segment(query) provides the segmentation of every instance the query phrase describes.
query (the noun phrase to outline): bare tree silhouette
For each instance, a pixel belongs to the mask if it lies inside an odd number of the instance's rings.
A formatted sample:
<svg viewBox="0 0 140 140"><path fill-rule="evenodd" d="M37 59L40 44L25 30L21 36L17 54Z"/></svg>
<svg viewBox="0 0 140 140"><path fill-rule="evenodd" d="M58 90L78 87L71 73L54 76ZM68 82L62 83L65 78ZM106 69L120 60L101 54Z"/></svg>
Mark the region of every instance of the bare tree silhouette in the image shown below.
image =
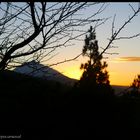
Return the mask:
<svg viewBox="0 0 140 140"><path fill-rule="evenodd" d="M10 68L33 59L39 61L47 56L51 58L50 54L52 54L57 48L64 47L71 45L69 42L73 40L77 39L85 33L84 31L78 29L78 28L94 22L103 22L107 19L95 19L95 16L103 11L105 7L103 3L100 8L94 13L84 18L76 18L79 11L99 3L75 2L67 2L63 3L55 2L57 3L37 2L28 2L20 3L12 2L2 3L1 1L0 6L1 17L0 20L0 60L0 70L2 70ZM71 36L75 34L77 36Z"/></svg>
<svg viewBox="0 0 140 140"><path fill-rule="evenodd" d="M105 3L101 3L95 2L91 3L85 2L67 2L63 3L55 2L57 3L37 2L25 2L21 3L11 2L0 2L0 11L1 15L0 22L0 70L9 69L13 67L16 67L21 64L33 60L41 61L43 59L47 57L50 59L56 55L49 55L51 54L61 47L66 47L71 45L70 41L74 40L78 40L82 36L88 32L82 30L83 26L91 24L91 23L95 23L94 29L106 22L110 18L100 18L96 19L96 15L102 13L106 7ZM112 34L106 47L102 48L104 50L99 54L101 55L105 53L110 54L106 51L110 48L113 47L112 43L116 40L125 39L129 39L140 36L140 33L129 36L125 36L117 37L124 28L128 24L137 16L140 11L140 4L137 9L130 5L130 7L132 10L133 14L126 20L122 26L116 30L114 26L115 20L115 15L112 24ZM84 10L90 6L95 6L99 4L102 4L96 12L86 17L79 18L77 15L80 10ZM82 54L79 54L73 58L65 60L51 64L52 66L66 62L71 61L79 57Z"/></svg>

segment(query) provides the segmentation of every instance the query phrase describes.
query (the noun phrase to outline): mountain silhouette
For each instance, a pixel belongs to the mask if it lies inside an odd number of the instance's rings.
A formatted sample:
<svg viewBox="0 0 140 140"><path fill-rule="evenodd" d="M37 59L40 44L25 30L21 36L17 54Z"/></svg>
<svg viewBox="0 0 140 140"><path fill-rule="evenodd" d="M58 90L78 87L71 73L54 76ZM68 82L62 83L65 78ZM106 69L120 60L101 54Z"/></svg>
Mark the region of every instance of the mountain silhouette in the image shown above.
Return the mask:
<svg viewBox="0 0 140 140"><path fill-rule="evenodd" d="M78 80L70 78L64 75L56 70L53 70L55 69L48 67L50 66L45 66L34 60L32 61L23 63L22 65L14 69L14 71L20 73L28 75L35 77L43 78L43 79L56 81L61 83L63 84L72 85Z"/></svg>
<svg viewBox="0 0 140 140"><path fill-rule="evenodd" d="M55 69L48 67L50 66L45 66L34 60L32 61L23 63L22 65L14 69L14 71L20 73L28 75L35 77L41 78L43 79L55 81L72 86L74 83L78 81L78 80L70 78L64 75L56 70L53 70ZM127 86L120 86L112 85L112 87L115 91L115 93L116 95L120 93L125 90L125 89L129 87Z"/></svg>

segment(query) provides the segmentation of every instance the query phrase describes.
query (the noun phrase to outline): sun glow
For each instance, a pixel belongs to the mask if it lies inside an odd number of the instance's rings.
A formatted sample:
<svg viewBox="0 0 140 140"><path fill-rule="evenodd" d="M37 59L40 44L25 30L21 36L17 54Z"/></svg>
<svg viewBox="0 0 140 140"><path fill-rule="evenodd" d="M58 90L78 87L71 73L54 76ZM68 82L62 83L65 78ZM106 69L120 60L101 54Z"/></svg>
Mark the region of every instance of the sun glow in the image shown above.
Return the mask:
<svg viewBox="0 0 140 140"><path fill-rule="evenodd" d="M82 70L79 69L75 67L70 67L67 69L68 70L63 73L63 74L71 78L73 78L79 80L82 74Z"/></svg>

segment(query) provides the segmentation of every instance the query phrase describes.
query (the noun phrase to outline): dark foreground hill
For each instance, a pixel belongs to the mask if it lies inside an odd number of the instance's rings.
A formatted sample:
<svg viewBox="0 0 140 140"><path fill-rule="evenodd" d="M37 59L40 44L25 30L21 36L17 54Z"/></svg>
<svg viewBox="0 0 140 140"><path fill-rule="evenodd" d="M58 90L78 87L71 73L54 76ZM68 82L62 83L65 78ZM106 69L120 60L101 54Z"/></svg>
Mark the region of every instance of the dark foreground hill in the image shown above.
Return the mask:
<svg viewBox="0 0 140 140"><path fill-rule="evenodd" d="M9 71L5 71L0 73L0 111L1 115L0 126L0 135L20 135L25 139L29 138L34 139L46 139L68 137L77 136L81 137L86 136L86 138L89 136L93 138L108 137L114 138L123 134L124 136L132 134L131 130L136 129L140 129L140 103L139 99L118 97L114 96L99 96L92 91L91 93L84 93L77 91L73 88L57 82L55 81L48 81L41 79Z"/></svg>

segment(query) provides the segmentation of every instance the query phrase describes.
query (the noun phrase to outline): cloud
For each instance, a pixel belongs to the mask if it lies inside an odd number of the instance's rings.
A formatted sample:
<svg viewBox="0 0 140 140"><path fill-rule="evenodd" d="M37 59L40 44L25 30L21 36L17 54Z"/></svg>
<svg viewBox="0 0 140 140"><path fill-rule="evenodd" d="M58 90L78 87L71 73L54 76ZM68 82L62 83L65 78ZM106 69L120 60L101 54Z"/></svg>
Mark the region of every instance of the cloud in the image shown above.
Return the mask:
<svg viewBox="0 0 140 140"><path fill-rule="evenodd" d="M135 57L120 57L115 59L115 60L120 61L135 61L140 62L140 57L133 56Z"/></svg>

